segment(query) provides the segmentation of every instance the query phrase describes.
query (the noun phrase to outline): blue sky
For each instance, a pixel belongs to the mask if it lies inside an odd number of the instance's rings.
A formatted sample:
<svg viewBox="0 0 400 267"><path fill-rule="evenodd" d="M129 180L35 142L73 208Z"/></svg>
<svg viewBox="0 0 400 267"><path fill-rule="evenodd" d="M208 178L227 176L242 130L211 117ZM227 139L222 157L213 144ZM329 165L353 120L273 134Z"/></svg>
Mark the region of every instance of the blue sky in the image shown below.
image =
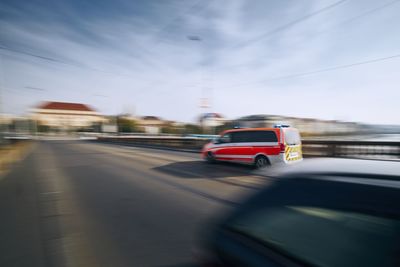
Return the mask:
<svg viewBox="0 0 400 267"><path fill-rule="evenodd" d="M0 81L3 113L24 114L39 101L50 100L88 103L106 115L128 112L140 115L155 115L179 121L193 121L201 111L199 106L201 98L208 98L211 105L208 111L218 112L230 118L253 114L275 114L377 123L400 124L399 108L400 58L400 1L386 0L379 1L367 0L292 0L272 1L256 0L250 1L240 0L224 1L220 0L130 1L33 1L1 0L0 5ZM390 57L398 57L367 63L372 60ZM347 66L354 63L362 63L356 66Z"/></svg>

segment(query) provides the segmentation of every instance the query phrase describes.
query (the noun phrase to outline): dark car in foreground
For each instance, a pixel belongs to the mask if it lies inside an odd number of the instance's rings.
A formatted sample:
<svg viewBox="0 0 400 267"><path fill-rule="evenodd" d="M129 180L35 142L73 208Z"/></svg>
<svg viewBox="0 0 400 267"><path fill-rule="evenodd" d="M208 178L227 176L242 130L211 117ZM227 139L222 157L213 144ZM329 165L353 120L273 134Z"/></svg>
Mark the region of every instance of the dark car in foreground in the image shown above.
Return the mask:
<svg viewBox="0 0 400 267"><path fill-rule="evenodd" d="M272 183L239 206L210 232L197 254L203 266L299 266L347 267L370 266L400 266L400 163L392 162L361 160L325 159L321 160L309 160L291 168L283 173L275 175Z"/></svg>

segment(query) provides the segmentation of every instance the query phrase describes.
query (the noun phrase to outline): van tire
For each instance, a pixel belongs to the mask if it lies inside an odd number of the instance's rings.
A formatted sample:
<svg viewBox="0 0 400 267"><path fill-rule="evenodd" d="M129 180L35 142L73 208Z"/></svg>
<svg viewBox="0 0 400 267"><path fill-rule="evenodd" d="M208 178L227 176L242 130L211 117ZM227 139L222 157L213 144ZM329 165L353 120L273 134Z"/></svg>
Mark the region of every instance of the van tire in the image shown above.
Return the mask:
<svg viewBox="0 0 400 267"><path fill-rule="evenodd" d="M207 152L207 154L205 158L207 163L215 163L215 158L212 153L213 152Z"/></svg>
<svg viewBox="0 0 400 267"><path fill-rule="evenodd" d="M267 157L263 155L260 155L256 157L254 161L254 167L257 169L261 169L266 167L270 165L270 163Z"/></svg>

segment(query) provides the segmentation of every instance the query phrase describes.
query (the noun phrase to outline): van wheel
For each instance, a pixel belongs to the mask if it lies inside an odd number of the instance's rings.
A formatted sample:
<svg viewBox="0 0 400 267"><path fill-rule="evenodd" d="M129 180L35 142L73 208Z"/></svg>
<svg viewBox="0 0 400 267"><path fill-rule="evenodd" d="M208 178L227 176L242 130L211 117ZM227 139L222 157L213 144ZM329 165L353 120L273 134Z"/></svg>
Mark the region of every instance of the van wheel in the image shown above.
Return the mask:
<svg viewBox="0 0 400 267"><path fill-rule="evenodd" d="M267 157L266 157L262 155L258 156L257 156L254 163L254 167L258 169L264 168L270 165L270 163Z"/></svg>
<svg viewBox="0 0 400 267"><path fill-rule="evenodd" d="M213 152L208 152L206 158L206 162L209 163L215 163L215 159L212 153Z"/></svg>

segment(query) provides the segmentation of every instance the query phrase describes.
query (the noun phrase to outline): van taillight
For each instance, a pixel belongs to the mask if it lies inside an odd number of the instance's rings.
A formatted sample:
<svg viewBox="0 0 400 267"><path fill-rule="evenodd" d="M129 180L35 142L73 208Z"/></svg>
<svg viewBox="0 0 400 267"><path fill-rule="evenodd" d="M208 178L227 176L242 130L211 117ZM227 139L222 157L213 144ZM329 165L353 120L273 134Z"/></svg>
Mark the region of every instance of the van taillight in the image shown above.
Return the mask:
<svg viewBox="0 0 400 267"><path fill-rule="evenodd" d="M280 144L280 152L285 152L285 144L281 143Z"/></svg>

